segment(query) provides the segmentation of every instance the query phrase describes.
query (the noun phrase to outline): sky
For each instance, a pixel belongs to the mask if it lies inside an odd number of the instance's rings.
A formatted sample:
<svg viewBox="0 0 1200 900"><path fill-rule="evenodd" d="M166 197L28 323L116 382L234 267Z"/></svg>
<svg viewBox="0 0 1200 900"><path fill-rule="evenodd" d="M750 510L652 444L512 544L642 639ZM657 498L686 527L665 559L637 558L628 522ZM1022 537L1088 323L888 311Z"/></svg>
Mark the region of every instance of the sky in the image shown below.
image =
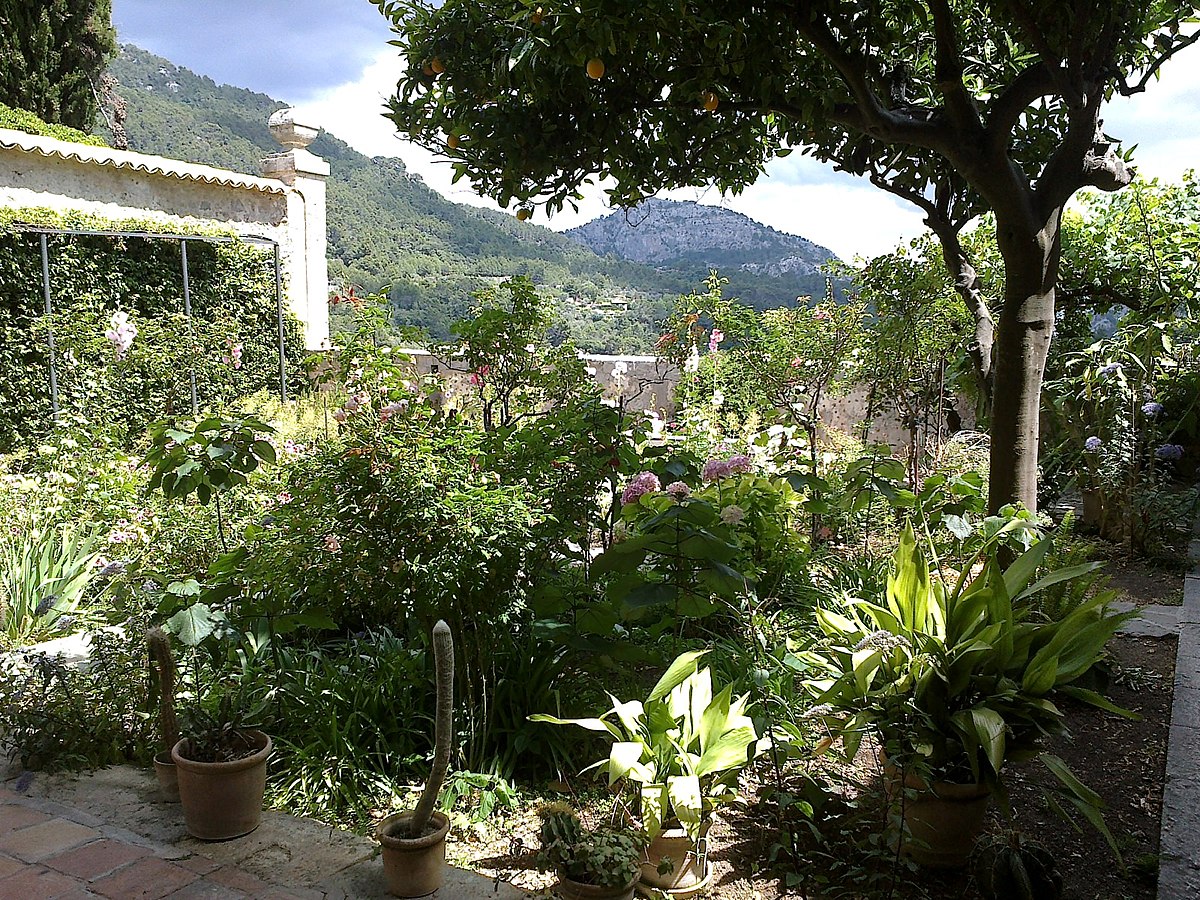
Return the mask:
<svg viewBox="0 0 1200 900"><path fill-rule="evenodd" d="M455 201L496 208L494 202L476 195L464 181L452 186L449 163L398 137L393 124L381 115L384 98L393 92L401 67L388 22L369 0L113 0L113 18L121 41L135 44L216 81L256 90L298 107L300 114L368 155L399 156L432 187ZM772 162L757 183L736 197L723 197L715 189L674 191L661 195L728 207L780 230L804 236L848 260L885 253L925 230L917 211L859 178L836 172L829 165L795 154ZM1116 100L1105 112L1105 132L1138 147L1134 162L1143 175L1174 181L1195 164L1200 142L1200 47L1194 47L1169 64L1161 81L1133 100ZM569 208L547 220L540 209L536 221L560 231L609 212L600 188L590 191L577 214Z"/></svg>

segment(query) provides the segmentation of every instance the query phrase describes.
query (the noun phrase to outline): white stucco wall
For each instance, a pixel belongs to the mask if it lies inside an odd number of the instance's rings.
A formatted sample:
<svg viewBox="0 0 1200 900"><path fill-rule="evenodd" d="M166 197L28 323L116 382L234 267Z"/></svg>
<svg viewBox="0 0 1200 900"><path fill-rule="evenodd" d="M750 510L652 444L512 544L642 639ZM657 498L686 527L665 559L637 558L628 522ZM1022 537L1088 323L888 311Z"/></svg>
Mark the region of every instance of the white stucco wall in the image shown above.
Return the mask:
<svg viewBox="0 0 1200 900"><path fill-rule="evenodd" d="M186 230L200 225L227 228L240 235L261 237L279 242L284 263L286 303L304 324L308 348L320 348L328 338L324 175L329 174L327 165L301 150L326 168L302 189L277 178L264 178L166 158L72 143L0 128L0 208L46 208L59 212L77 211L113 219L151 219Z"/></svg>

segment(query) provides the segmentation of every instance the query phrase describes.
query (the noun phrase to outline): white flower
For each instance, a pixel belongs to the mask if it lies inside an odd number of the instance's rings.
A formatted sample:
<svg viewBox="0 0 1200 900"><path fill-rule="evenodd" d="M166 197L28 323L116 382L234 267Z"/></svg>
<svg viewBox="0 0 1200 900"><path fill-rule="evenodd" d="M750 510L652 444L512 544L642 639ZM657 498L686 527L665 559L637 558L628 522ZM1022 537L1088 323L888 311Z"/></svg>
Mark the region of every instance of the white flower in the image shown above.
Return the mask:
<svg viewBox="0 0 1200 900"><path fill-rule="evenodd" d="M743 521L745 517L745 511L739 506L733 504L722 509L720 513L720 519L724 524L731 525L737 524Z"/></svg>
<svg viewBox="0 0 1200 900"><path fill-rule="evenodd" d="M724 404L725 396L720 389L714 391L711 400L711 404L714 409L718 409Z"/></svg>

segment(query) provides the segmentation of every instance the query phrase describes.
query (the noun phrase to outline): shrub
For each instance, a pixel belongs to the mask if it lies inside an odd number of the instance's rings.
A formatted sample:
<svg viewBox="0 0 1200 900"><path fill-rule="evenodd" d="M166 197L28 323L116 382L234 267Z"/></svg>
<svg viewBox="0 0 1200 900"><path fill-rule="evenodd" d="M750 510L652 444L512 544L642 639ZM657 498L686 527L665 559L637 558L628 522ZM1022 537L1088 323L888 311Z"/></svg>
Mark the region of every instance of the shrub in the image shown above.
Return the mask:
<svg viewBox="0 0 1200 900"><path fill-rule="evenodd" d="M88 134L65 125L46 123L32 113L20 109L16 109L0 103L0 128L6 128L24 132L32 135L45 136L71 142L103 147L107 146L104 140L98 136Z"/></svg>

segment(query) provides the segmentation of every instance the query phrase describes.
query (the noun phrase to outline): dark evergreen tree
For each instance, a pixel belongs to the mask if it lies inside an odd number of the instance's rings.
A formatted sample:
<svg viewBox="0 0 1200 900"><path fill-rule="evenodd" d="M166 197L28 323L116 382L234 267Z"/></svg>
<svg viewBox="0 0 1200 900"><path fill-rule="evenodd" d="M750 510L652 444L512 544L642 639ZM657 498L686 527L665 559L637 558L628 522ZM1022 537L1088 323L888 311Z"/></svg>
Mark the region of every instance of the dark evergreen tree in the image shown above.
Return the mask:
<svg viewBox="0 0 1200 900"><path fill-rule="evenodd" d="M31 112L46 122L63 124L85 131L91 131L97 111L97 89L100 78L117 47L115 32L111 23L111 0L0 0L0 103Z"/></svg>

